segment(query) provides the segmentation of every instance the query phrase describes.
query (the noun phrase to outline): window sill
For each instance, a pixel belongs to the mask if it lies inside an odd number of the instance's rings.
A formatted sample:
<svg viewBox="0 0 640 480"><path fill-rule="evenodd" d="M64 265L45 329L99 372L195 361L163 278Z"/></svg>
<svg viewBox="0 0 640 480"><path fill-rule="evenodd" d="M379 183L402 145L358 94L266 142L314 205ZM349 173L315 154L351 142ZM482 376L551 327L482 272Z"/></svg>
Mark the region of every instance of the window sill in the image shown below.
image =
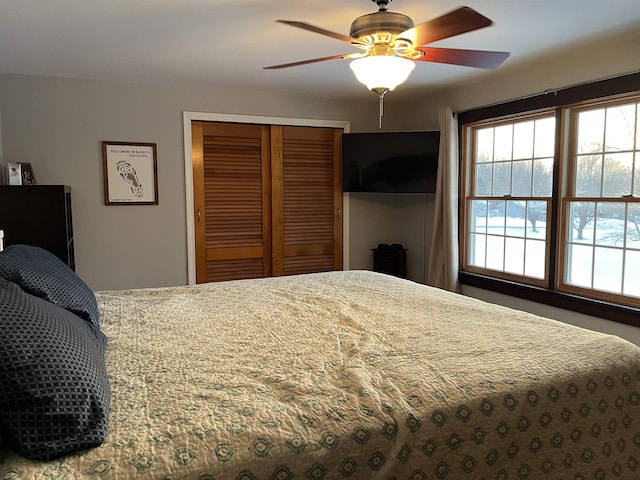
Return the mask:
<svg viewBox="0 0 640 480"><path fill-rule="evenodd" d="M619 305L567 294L543 288L526 285L467 272L460 271L459 280L461 284L475 287L536 302L547 305L638 327L640 327L640 309Z"/></svg>

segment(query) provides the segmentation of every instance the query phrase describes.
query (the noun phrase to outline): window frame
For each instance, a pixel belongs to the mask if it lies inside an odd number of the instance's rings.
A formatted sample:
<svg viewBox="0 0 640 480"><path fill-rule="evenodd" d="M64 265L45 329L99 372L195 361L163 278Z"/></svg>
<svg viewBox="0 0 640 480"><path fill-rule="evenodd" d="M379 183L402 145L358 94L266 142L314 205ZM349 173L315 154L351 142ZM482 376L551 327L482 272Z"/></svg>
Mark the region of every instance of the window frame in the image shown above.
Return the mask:
<svg viewBox="0 0 640 480"><path fill-rule="evenodd" d="M493 291L569 310L640 327L640 309L637 305L616 303L610 298L593 298L584 296L579 289L562 289L559 284L562 277L560 266L564 252L558 247L558 243L566 233L561 222L560 208L565 204L563 182L569 173L566 167L568 163L564 157L561 163L559 158L568 154L569 144L565 131L568 126L567 112L571 111L571 107L603 101L609 102L617 97L623 99L640 93L640 72L629 74L542 93L528 97L460 112L458 116L459 126L461 176L460 191L460 258L464 260L466 253L466 229L464 212L467 196L467 166L463 160L467 148L466 126L477 123L536 113L544 110L555 111L556 121L556 136L554 161L553 190L551 200L551 219L547 216L551 234L551 248L549 254L548 284L534 285L523 283L518 279L489 276L483 273L461 270L459 274L460 284Z"/></svg>
<svg viewBox="0 0 640 480"><path fill-rule="evenodd" d="M490 119L463 126L461 138L461 151L465 149L461 159L462 166L461 171L461 189L464 194L460 196L460 257L465 272L481 275L486 275L489 271L491 277L538 287L545 287L549 285L551 268L550 255L553 228L551 227L553 191L549 197L508 195L500 196L494 196L474 195L475 187L475 170L477 154L474 141L468 141L474 136L476 131L488 126L495 127L545 118L555 115L554 109L544 109L534 112L529 112L519 115L512 115L496 119ZM528 201L541 201L548 202L546 216L547 220L544 276L539 278L515 274L509 272L474 266L470 264L470 254L467 248L470 242L471 228L470 224L473 214L468 212L471 210L470 203L475 200ZM465 157L471 160L466 162Z"/></svg>
<svg viewBox="0 0 640 480"><path fill-rule="evenodd" d="M561 153L563 162L565 166L562 170L564 174L561 180L562 189L559 210L561 219L566 219L558 224L559 235L556 244L556 250L558 254L555 289L572 295L582 296L602 301L620 304L635 308L640 308L640 298L632 297L596 289L583 287L566 282L565 277L569 247L569 226L567 220L570 215L568 211L572 202L579 201L600 204L612 203L631 204L640 204L640 199L636 197L620 196L578 196L576 192L575 178L577 167L575 160L578 154L576 150L577 144L578 124L577 117L582 112L632 103L640 103L640 91L588 101L562 108L564 130L562 134L568 143ZM640 144L640 139L636 138L636 145ZM640 163L640 157L636 160Z"/></svg>

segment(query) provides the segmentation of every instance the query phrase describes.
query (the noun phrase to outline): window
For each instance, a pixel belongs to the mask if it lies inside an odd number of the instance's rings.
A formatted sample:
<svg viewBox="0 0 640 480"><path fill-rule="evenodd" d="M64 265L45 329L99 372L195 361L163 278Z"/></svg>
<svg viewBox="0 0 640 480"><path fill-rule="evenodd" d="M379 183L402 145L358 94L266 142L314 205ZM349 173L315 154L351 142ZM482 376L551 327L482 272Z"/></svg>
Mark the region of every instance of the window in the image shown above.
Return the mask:
<svg viewBox="0 0 640 480"><path fill-rule="evenodd" d="M602 85L591 88L598 91L591 98L589 86L574 87L552 97L547 95L460 114L463 165L460 243L461 247L461 282L540 300L562 307L640 325L637 309L640 305L640 95L637 89L639 74L633 74L622 82L605 85L612 96L601 95ZM601 310L603 305L612 307L605 314ZM619 316L621 309L632 314Z"/></svg>
<svg viewBox="0 0 640 480"><path fill-rule="evenodd" d="M552 112L534 117L476 125L469 128L473 153L469 167L471 181L467 204L468 233L466 237L465 266L471 271L481 272L490 271L492 275L508 279L519 277L520 281L543 286L548 280L549 233L548 222L551 202L555 135L555 117Z"/></svg>
<svg viewBox="0 0 640 480"><path fill-rule="evenodd" d="M562 211L566 234L559 245L563 252L561 266L560 289L570 292L616 302L640 305L640 98L572 109L568 112L571 142L567 158L569 171Z"/></svg>

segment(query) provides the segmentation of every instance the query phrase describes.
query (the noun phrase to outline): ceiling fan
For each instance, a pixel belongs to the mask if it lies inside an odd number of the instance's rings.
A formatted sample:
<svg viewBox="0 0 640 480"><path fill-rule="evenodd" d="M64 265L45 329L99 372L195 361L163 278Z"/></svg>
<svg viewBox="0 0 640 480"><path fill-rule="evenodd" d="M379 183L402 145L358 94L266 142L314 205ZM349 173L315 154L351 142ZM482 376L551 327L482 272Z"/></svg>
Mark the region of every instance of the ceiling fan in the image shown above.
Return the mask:
<svg viewBox="0 0 640 480"><path fill-rule="evenodd" d="M503 52L429 47L424 45L489 26L494 22L468 7L461 7L437 18L415 26L411 18L403 14L388 11L388 5L392 0L371 0L378 5L378 11L358 17L352 22L349 36L327 30L301 21L277 20L282 23L337 39L356 47L359 51L355 52L305 60L265 67L265 69L278 69L337 59L353 59L350 65L358 80L379 95L382 104L382 97L408 78L415 65L413 61L433 62L489 69L496 68L508 58L509 53Z"/></svg>

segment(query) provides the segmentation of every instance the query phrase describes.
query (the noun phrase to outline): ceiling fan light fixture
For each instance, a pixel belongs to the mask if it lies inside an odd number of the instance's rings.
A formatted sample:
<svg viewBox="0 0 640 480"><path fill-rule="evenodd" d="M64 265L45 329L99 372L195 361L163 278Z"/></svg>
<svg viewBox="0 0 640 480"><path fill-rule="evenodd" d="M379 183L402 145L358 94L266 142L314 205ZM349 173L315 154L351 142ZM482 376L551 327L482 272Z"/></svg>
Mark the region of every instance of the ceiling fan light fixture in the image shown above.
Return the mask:
<svg viewBox="0 0 640 480"><path fill-rule="evenodd" d="M354 73L358 81L374 92L381 91L392 91L399 85L405 82L415 67L415 62L402 57L381 55L379 56L369 56L357 59L350 62L350 67Z"/></svg>

